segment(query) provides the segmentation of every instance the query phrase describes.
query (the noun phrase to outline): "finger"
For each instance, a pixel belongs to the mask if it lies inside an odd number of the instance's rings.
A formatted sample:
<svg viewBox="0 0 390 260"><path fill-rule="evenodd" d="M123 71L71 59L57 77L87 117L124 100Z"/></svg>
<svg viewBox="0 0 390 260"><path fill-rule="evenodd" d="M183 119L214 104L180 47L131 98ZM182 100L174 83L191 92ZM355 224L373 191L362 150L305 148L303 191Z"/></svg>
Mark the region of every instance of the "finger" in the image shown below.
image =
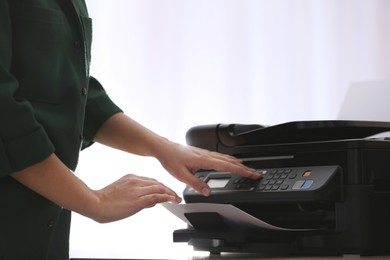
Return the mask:
<svg viewBox="0 0 390 260"><path fill-rule="evenodd" d="M132 174L128 174L123 177L128 178L132 180L137 181L140 183L147 182L157 182L157 180L149 177L141 176Z"/></svg>
<svg viewBox="0 0 390 260"><path fill-rule="evenodd" d="M196 151L200 154L208 154L212 157L214 157L223 160L233 163L238 164L242 164L242 160L235 157L231 155L220 153L215 151L211 151L203 149L196 147L194 147Z"/></svg>
<svg viewBox="0 0 390 260"><path fill-rule="evenodd" d="M165 194L171 196L175 198L175 200L180 199L180 197L174 191L162 184L157 184L155 185L140 187L137 189L137 196L139 197L146 196L152 194Z"/></svg>
<svg viewBox="0 0 390 260"><path fill-rule="evenodd" d="M198 167L199 170L200 168L207 169L213 169L217 171L225 171L235 173L248 178L257 179L263 176L255 170L242 164L242 161L233 156L219 153L220 152L209 151L198 148L195 147L195 151L199 152L200 157L204 157L200 160L201 162L201 167Z"/></svg>
<svg viewBox="0 0 390 260"><path fill-rule="evenodd" d="M125 185L127 185L137 187L141 187L150 186L158 184L164 185L155 179L143 176L139 176L131 174L127 174L120 179L120 182L125 183Z"/></svg>
<svg viewBox="0 0 390 260"><path fill-rule="evenodd" d="M212 158L207 158L203 160L201 167L204 167L204 169L210 169L210 168L216 171L225 172L229 172L237 174L242 176L245 177L253 179L258 179L262 177L262 175L254 169L248 167L240 163L230 163L220 159L214 157Z"/></svg>
<svg viewBox="0 0 390 260"><path fill-rule="evenodd" d="M133 215L142 210L146 208L150 208L155 206L157 204L167 202L179 203L175 197L167 194L147 194L145 195L137 198L133 200L130 207L129 208L129 212L120 217L120 219L126 217Z"/></svg>
<svg viewBox="0 0 390 260"><path fill-rule="evenodd" d="M212 153L214 158L219 159L223 161L225 161L236 165L241 166L249 170L255 170L251 168L244 165L242 160L230 155L218 153L219 152L210 152Z"/></svg>
<svg viewBox="0 0 390 260"><path fill-rule="evenodd" d="M131 199L136 199L142 196L149 194L167 194L175 198L174 200L179 203L183 200L171 189L163 184L154 179L142 176L132 175L134 174L128 174L123 177L111 185L112 187L117 186L113 191L118 191L123 190L123 195Z"/></svg>
<svg viewBox="0 0 390 260"><path fill-rule="evenodd" d="M203 181L198 178L188 171L189 170L184 169L182 174L179 180L185 183L197 191L201 193L205 196L209 196L211 194L211 190L209 186Z"/></svg>
<svg viewBox="0 0 390 260"><path fill-rule="evenodd" d="M223 160L229 161L229 162L241 164L242 162L243 161L231 155L219 153L219 152L210 151L210 152L214 157L219 158Z"/></svg>
<svg viewBox="0 0 390 260"><path fill-rule="evenodd" d="M141 209L154 207L155 205L161 203L168 202L181 203L176 200L176 197L168 195L169 194L147 194L147 195L140 197L137 201L137 206L141 211Z"/></svg>

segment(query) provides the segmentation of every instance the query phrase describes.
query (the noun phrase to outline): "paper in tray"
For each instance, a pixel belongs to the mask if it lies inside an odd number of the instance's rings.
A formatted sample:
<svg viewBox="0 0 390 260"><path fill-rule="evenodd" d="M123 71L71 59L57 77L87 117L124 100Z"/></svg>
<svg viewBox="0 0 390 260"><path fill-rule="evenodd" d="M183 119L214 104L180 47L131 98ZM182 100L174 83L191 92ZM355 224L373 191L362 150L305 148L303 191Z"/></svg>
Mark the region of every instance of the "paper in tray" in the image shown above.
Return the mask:
<svg viewBox="0 0 390 260"><path fill-rule="evenodd" d="M275 226L267 223L243 211L232 205L228 204L202 203L181 204L167 203L162 203L162 205L172 213L185 222L191 226L191 224L184 215L187 213L210 212L217 213L229 224L236 227L251 228L261 228L274 230L289 231L308 231L314 229L292 229Z"/></svg>

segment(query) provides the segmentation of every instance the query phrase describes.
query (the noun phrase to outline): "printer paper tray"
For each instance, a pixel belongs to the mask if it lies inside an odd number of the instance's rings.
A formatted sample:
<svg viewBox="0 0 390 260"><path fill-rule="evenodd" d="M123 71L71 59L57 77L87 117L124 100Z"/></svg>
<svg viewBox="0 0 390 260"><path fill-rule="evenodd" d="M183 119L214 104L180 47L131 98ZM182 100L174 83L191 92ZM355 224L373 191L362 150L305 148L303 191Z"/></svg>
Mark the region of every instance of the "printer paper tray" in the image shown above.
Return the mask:
<svg viewBox="0 0 390 260"><path fill-rule="evenodd" d="M194 222L204 221L207 227L213 227L220 222L226 223L226 227L231 228L254 229L258 229L258 228L283 231L304 231L315 230L313 229L298 229L286 228L272 225L247 213L232 205L227 204L205 203L177 204L167 203L161 204L179 218L191 226L197 225ZM214 223L209 224L207 222L212 220L213 215L221 217L221 221L214 221ZM199 219L195 217L199 215Z"/></svg>

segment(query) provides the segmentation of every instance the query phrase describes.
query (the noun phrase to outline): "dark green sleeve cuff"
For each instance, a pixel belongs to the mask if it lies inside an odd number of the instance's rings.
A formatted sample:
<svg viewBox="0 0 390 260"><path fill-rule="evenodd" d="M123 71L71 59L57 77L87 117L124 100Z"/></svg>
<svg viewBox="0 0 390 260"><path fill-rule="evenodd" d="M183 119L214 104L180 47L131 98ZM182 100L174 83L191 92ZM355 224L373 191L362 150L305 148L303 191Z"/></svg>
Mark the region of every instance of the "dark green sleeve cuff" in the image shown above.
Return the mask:
<svg viewBox="0 0 390 260"><path fill-rule="evenodd" d="M0 139L0 177L8 175L13 172L21 170L39 162L45 159L51 155L55 150L54 146L49 139L46 133L42 127L41 127L36 130L28 135L23 136L13 140L4 140Z"/></svg>
<svg viewBox="0 0 390 260"><path fill-rule="evenodd" d="M97 80L93 78L91 78L88 94L89 95L85 112L85 116L83 136L83 140L82 149L83 149L93 144L94 137L104 122L113 115L123 111L118 107L114 103L108 96L103 88Z"/></svg>

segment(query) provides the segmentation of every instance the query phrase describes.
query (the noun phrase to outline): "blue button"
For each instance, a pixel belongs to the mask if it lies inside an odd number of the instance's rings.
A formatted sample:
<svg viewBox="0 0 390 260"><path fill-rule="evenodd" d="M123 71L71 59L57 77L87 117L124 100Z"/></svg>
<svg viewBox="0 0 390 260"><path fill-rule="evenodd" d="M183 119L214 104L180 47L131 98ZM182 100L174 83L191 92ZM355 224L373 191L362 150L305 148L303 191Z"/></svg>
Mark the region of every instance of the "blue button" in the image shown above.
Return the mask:
<svg viewBox="0 0 390 260"><path fill-rule="evenodd" d="M302 186L301 185L301 189L309 189L313 183L315 181L311 180L306 180Z"/></svg>

